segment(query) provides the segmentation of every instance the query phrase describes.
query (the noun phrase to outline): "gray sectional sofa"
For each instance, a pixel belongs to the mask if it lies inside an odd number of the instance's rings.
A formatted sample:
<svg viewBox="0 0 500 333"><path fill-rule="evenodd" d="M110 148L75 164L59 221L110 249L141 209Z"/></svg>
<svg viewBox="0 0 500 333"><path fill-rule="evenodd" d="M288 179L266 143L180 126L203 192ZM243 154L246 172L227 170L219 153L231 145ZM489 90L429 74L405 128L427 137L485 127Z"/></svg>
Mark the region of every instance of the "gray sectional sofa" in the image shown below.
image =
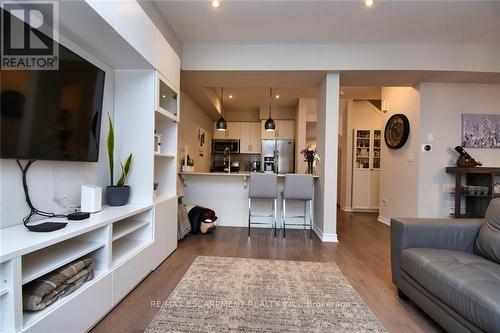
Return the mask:
<svg viewBox="0 0 500 333"><path fill-rule="evenodd" d="M391 258L393 283L397 286L399 296L403 299L410 299L445 329L449 332L500 332L500 197L491 201L484 219L420 219L396 218L391 220Z"/></svg>

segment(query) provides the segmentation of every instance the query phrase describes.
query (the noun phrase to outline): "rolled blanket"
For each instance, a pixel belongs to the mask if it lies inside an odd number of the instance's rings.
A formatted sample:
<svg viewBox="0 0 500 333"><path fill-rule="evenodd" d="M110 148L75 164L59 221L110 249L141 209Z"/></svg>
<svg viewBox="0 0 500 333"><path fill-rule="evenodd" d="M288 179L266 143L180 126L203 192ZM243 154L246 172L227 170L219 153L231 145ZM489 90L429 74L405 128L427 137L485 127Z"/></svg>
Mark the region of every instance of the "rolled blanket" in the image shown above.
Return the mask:
<svg viewBox="0 0 500 333"><path fill-rule="evenodd" d="M59 299L68 295L77 289L86 282L93 279L94 274L93 269L95 261L91 258L79 259L57 269L23 286L23 306L24 310L35 311L43 309Z"/></svg>

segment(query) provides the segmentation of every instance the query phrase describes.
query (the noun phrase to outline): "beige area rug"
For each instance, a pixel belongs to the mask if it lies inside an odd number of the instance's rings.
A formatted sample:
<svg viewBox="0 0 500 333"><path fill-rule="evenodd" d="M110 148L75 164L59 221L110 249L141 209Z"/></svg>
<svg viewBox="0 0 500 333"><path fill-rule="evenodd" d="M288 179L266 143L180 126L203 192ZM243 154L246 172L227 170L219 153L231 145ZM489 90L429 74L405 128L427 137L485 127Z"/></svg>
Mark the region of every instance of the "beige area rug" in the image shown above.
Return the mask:
<svg viewBox="0 0 500 333"><path fill-rule="evenodd" d="M334 263L327 263L219 257L198 257L191 266L170 296L166 301L159 300L154 306L162 307L147 329L147 333L158 332L386 332L383 327Z"/></svg>

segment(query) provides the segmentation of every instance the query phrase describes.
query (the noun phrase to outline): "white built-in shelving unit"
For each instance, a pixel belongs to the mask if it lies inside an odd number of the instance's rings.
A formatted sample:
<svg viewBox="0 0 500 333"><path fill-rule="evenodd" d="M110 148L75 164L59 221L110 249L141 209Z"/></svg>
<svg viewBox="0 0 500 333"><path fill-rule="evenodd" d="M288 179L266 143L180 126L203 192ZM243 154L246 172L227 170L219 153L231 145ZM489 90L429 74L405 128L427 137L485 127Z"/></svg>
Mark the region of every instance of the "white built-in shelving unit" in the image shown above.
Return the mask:
<svg viewBox="0 0 500 333"><path fill-rule="evenodd" d="M177 248L177 199L176 192L177 158L177 139L179 112L180 59L136 1L123 2L73 1L59 5L61 40L72 39L66 47L73 49L71 44L89 49L95 57L112 67L105 80L112 80L112 91L105 92L113 102L114 111L112 116L115 127L115 160L124 161L129 154L133 153L133 161L127 184L132 187L129 204L119 207L104 206L101 211L82 221L70 221L65 228L49 233L34 233L19 225L0 230L0 332L81 332L88 331L164 260ZM94 277L75 291L39 311L22 311L23 286L75 260L88 257L94 258ZM162 135L162 146L158 153L154 152L154 131ZM154 181L160 184L157 194L153 190ZM91 30L101 32L97 34L84 33ZM102 140L100 149L106 149ZM114 175L119 173L118 163ZM97 162L107 164L107 159Z"/></svg>
<svg viewBox="0 0 500 333"><path fill-rule="evenodd" d="M352 208L356 211L374 211L378 210L379 204L379 186L381 159L381 129L354 129L353 165L352 196Z"/></svg>

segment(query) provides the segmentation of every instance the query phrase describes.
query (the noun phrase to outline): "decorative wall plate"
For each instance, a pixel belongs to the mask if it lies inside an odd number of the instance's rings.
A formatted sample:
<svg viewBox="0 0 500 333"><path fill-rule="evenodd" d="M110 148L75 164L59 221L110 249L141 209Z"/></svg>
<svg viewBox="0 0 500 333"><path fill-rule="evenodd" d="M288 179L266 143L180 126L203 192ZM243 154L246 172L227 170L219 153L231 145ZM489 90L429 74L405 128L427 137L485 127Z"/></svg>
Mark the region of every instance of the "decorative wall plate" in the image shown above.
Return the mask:
<svg viewBox="0 0 500 333"><path fill-rule="evenodd" d="M404 146L408 139L410 131L410 124L408 119L405 115L401 114L396 114L391 116L387 123L385 127L385 131L384 135L385 141L388 147L392 149L398 149Z"/></svg>

